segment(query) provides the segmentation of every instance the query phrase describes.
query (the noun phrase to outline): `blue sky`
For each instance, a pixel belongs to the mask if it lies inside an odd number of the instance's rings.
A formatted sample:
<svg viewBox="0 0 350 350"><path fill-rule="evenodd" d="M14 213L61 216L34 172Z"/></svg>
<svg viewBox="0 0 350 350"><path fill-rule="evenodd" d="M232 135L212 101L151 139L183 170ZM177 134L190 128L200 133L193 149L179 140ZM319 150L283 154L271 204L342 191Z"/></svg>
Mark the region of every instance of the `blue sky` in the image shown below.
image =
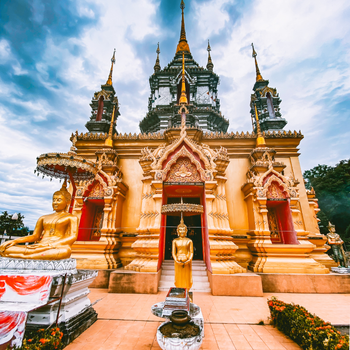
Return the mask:
<svg viewBox="0 0 350 350"><path fill-rule="evenodd" d="M58 1L54 0L0 0L0 211L21 212L26 216L25 224L32 227L39 216L51 212L51 195L59 186L58 182L37 178L34 173L37 155L52 151L67 152L70 146L69 135L76 130L86 132L85 125L90 115L90 99L107 79L113 48L117 49L113 81L120 103L120 116L117 127L119 132L137 132L139 121L146 115L149 92L148 78L153 72L157 43L160 42L160 60L162 68L173 58L180 33L181 12L179 6L181 0L115 0L111 1L93 0ZM214 70L221 78L219 93L223 113L230 121L230 131L250 131L249 100L255 77L254 65L250 45L254 41L262 74L280 94L282 115L289 121L285 130L301 130L306 137L301 144L301 164L304 171L318 164L335 165L339 160L350 158L350 4L348 0L331 1L327 0L187 0L185 11L187 37L194 59L204 67L207 61L207 39L211 41Z"/></svg>

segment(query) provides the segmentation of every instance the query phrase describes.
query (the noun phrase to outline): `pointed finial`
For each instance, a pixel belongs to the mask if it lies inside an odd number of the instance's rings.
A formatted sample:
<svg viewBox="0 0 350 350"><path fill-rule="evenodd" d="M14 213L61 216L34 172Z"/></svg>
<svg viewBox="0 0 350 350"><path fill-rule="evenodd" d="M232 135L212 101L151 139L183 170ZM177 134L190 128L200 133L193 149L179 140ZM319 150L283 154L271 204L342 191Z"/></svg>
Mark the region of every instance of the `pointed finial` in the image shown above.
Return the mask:
<svg viewBox="0 0 350 350"><path fill-rule="evenodd" d="M256 72L256 81L262 81L263 79L260 72L257 61L257 54L254 48L253 42L251 45L252 47L252 56L255 60Z"/></svg>
<svg viewBox="0 0 350 350"><path fill-rule="evenodd" d="M108 136L106 140L105 141L105 146L109 147L113 147L113 131L115 115L115 111L116 105L114 105L113 108L112 116L109 131Z"/></svg>
<svg viewBox="0 0 350 350"><path fill-rule="evenodd" d="M209 42L209 38L208 40L208 45L207 49L208 53L208 61L207 66L206 66L208 70L212 71L214 66L214 64L212 62L211 56L210 51L211 53L211 47Z"/></svg>
<svg viewBox="0 0 350 350"><path fill-rule="evenodd" d="M107 81L105 85L112 85L112 80L113 68L115 61L115 55L116 49L114 49L113 56L111 60L111 66L109 76Z"/></svg>
<svg viewBox="0 0 350 350"><path fill-rule="evenodd" d="M188 104L187 96L186 92L185 77L185 64L184 51L182 54L182 85L181 94L179 102L179 104Z"/></svg>
<svg viewBox="0 0 350 350"><path fill-rule="evenodd" d="M257 134L256 147L266 147L266 143L261 131L260 125L257 108L256 103L254 104L255 112L256 124Z"/></svg>
<svg viewBox="0 0 350 350"><path fill-rule="evenodd" d="M185 27L184 14L185 2L182 0L181 1L180 7L182 11L182 16L181 31L179 43L177 47L176 54L180 51L186 51L190 53L190 49L188 43L187 43Z"/></svg>
<svg viewBox="0 0 350 350"><path fill-rule="evenodd" d="M157 72L161 70L161 69L159 57L160 52L159 43L158 41L158 46L156 51L157 55L156 64L155 62L154 71Z"/></svg>

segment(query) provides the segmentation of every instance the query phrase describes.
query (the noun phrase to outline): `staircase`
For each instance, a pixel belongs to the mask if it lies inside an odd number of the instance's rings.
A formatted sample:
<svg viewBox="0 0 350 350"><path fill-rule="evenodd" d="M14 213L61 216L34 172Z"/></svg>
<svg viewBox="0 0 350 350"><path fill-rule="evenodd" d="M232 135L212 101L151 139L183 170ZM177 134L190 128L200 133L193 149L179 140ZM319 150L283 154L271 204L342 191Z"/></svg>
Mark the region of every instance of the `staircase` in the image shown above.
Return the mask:
<svg viewBox="0 0 350 350"><path fill-rule="evenodd" d="M190 291L201 292L211 292L210 285L208 280L207 271L204 261L192 261L192 271L193 285ZM160 291L168 291L172 287L174 287L175 275L175 269L173 260L164 260L162 266L162 273L159 284L158 289Z"/></svg>

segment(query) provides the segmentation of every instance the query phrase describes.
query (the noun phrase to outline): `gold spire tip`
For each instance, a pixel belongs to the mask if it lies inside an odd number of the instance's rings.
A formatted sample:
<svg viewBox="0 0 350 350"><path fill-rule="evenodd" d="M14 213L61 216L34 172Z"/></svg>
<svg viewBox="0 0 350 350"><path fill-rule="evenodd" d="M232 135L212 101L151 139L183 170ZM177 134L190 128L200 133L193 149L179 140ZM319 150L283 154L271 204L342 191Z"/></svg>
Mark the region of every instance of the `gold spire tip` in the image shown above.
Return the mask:
<svg viewBox="0 0 350 350"><path fill-rule="evenodd" d="M106 85L112 85L112 81L113 67L116 61L115 59L115 55L116 49L114 48L113 56L112 57L111 62L111 66L109 76L107 80Z"/></svg>
<svg viewBox="0 0 350 350"><path fill-rule="evenodd" d="M182 17L181 28L180 39L177 47L176 54L180 51L186 51L190 53L190 49L188 43L187 43L185 27L184 14L185 2L182 0L181 1L180 7L182 11Z"/></svg>
<svg viewBox="0 0 350 350"><path fill-rule="evenodd" d="M254 47L253 43L251 44L252 48L252 57L253 57L255 61L256 71L256 81L262 81L263 79L258 66L257 59L257 54Z"/></svg>

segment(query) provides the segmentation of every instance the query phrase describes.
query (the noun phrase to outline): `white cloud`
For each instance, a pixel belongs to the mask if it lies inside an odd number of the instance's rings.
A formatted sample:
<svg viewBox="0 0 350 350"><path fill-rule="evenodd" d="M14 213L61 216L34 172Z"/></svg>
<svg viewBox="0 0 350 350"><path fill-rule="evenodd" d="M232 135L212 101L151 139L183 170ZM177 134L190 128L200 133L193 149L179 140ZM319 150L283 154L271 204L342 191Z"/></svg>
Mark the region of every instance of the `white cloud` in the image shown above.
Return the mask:
<svg viewBox="0 0 350 350"><path fill-rule="evenodd" d="M10 45L8 41L4 39L1 39L0 42L0 63L4 63L10 59L11 57L11 50Z"/></svg>
<svg viewBox="0 0 350 350"><path fill-rule="evenodd" d="M330 113L336 102L350 92L350 69L348 59L350 52L350 10L348 1L261 0L257 0L245 8L240 20L233 24L230 15L226 11L227 5L235 4L234 0L214 0L202 2L193 2L195 24L186 28L195 60L205 67L207 53L202 44L213 36L217 41L211 41L214 70L221 77L222 83L219 90L223 115L230 120L230 130L251 131L249 103L255 78L254 62L251 56L251 41L255 44L263 77L270 80L270 86L277 88L282 100L281 106L282 114L288 121L287 129L302 129L305 139L301 145L302 163L305 169L322 162L330 164L348 156L350 138L348 134L328 135L326 129L334 122ZM149 38L179 35L157 25L156 11L160 1L135 0L129 1L77 0L79 16L95 19L97 15L89 6L90 2L97 6L102 16L79 37L71 38L59 43L49 35L43 48L43 57L36 65L40 83L60 101L60 106L51 106L48 101L38 98L28 101L15 84L0 82L0 90L9 101L29 111L31 115L17 115L6 105L0 106L0 180L0 210L22 211L27 215L26 224L32 226L40 215L51 211L49 196L60 186L57 182L52 183L36 178L33 174L35 159L39 154L49 151L66 152L70 146L69 135L79 125L79 131L86 132L84 125L90 116L90 100L93 95L107 79L110 67L110 57L116 47L116 63L113 76L113 83L118 95L122 114L118 121L118 130L126 133L138 131L138 124L147 111L147 100L149 93L149 74L153 67L145 67L145 57L136 53L135 44ZM13 73L19 75L29 74L12 55L10 43L2 38L0 42L0 64L12 61ZM33 1L33 19L39 24L42 20L42 9ZM40 125L53 114L60 116L52 127ZM334 91L330 100L325 100L326 93ZM339 53L332 53L333 45L337 45ZM77 46L81 52L77 55L72 53ZM233 34L226 38L229 27ZM349 118L344 128L349 129ZM190 19L186 13L186 25ZM169 62L161 62L164 67ZM124 86L132 86L129 90Z"/></svg>
<svg viewBox="0 0 350 350"><path fill-rule="evenodd" d="M255 81L255 71L250 44L254 41L258 56L258 60L263 77L270 80L270 86L276 87L282 99L281 108L282 114L288 121L287 129L302 129L306 137L316 128L317 132L312 136L314 144L318 142L318 137L324 136L326 125L332 122L332 116L327 114L336 99L350 93L350 66L346 59L350 53L349 37L350 31L350 9L348 1L340 0L335 3L325 0L314 2L298 0L270 1L257 0L243 13L243 17L233 27L232 34L228 41L212 45L212 57L214 61L216 73L231 86L230 90L219 90L222 110L226 117L230 119L230 129L251 130L249 110L250 94ZM208 24L204 31L202 22L198 26L198 40L203 40L218 33L217 28L223 28L219 23L216 28ZM217 0L209 3L197 4L199 13L205 13L209 7L214 11L224 10L223 4L231 1ZM313 150L302 145L303 161L307 168L318 164L318 160L313 157ZM341 55L332 61L332 52L325 51L325 46L331 48L338 40L342 49ZM338 91L334 91L331 102L324 100L326 94L338 87L343 87ZM322 144L322 149L326 153L328 145ZM225 23L227 18L213 20ZM339 144L335 147L345 147ZM346 147L350 147L349 142ZM307 64L308 59L311 63Z"/></svg>

